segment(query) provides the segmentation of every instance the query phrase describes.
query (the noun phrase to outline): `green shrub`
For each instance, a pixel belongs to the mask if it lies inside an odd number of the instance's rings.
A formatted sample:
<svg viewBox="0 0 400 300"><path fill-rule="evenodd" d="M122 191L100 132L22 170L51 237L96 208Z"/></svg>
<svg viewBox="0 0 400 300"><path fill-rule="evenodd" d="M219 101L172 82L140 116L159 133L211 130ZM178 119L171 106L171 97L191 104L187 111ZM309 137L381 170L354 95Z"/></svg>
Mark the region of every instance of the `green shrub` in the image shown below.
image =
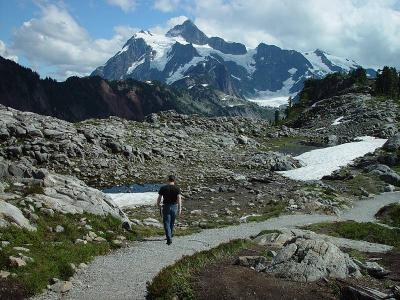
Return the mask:
<svg viewBox="0 0 400 300"><path fill-rule="evenodd" d="M377 217L384 223L394 227L400 227L400 204L395 203L397 204L392 204L384 207L377 213Z"/></svg>
<svg viewBox="0 0 400 300"><path fill-rule="evenodd" d="M400 230L396 229L391 229L371 222L365 223L360 223L352 221L343 221L345 222L325 223L320 223L311 225L306 227L306 229L321 233L339 237L342 237L355 240L361 240L375 243L379 243L389 245L396 247L400 246Z"/></svg>
<svg viewBox="0 0 400 300"><path fill-rule="evenodd" d="M111 240L117 235L128 235L127 238L132 240L135 236L132 234L128 234L121 228L121 221L111 216L102 217L89 214L80 215L62 214L55 214L54 216L40 215L37 225L37 231L31 231L13 226L5 228L0 228L1 239L11 242L9 246L4 247L0 253L0 269L7 270L17 274L17 280L27 291L31 295L41 292L48 285L51 278L57 278L66 280L73 275L73 270L70 264L73 263L77 265L82 262L86 263L90 261L96 256L105 254L109 252L112 246ZM74 244L75 240L84 236L89 230L79 225L79 220L85 216L88 224L92 226L94 232L112 230L113 234L109 233L103 236L107 239L107 242L89 242L86 244ZM15 268L8 267L8 257L17 254L13 247L21 246L31 249L26 255L34 259L34 261L28 263L25 267ZM55 228L58 224L64 226L64 232L57 233L49 230L49 227Z"/></svg>

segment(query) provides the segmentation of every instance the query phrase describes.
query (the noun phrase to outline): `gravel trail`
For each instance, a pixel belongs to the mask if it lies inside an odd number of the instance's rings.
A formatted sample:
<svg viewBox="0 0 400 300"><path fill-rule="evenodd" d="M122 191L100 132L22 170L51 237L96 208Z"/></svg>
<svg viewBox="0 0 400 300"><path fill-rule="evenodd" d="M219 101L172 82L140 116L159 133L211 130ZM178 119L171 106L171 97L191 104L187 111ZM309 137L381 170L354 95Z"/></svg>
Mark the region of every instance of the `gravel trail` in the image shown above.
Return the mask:
<svg viewBox="0 0 400 300"><path fill-rule="evenodd" d="M112 299L144 299L146 294L146 282L151 281L154 276L164 267L172 264L183 256L211 248L233 239L244 238L254 235L265 229L273 229L288 228L326 221L353 220L361 222L375 221L374 214L382 207L390 203L399 202L400 198L400 193L385 193L370 199L356 202L354 207L344 212L340 217L323 215L285 215L258 223L249 223L217 229L209 229L193 235L174 238L172 246L167 246L164 240L158 239L136 242L126 248L116 251L109 255L98 257L88 266L85 273L77 274L73 280L74 288L66 295L61 298L56 294L47 292L35 298L43 300L52 299L85 299L89 300Z"/></svg>

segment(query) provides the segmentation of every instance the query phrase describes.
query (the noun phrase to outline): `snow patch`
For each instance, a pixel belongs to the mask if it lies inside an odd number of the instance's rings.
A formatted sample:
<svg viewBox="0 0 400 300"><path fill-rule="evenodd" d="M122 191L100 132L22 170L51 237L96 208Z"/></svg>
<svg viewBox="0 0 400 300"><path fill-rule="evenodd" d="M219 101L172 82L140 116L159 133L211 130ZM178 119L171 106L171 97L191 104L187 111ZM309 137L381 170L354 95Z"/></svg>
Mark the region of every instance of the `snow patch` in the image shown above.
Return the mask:
<svg viewBox="0 0 400 300"><path fill-rule="evenodd" d="M277 172L284 176L296 180L304 181L315 180L319 180L344 166L348 165L356 159L374 151L379 148L382 147L387 140L367 136L358 138L358 141L343 144L336 146L320 149L313 150L302 154L294 158L301 162L304 167L292 170Z"/></svg>
<svg viewBox="0 0 400 300"><path fill-rule="evenodd" d="M354 60L352 60L345 58L339 57L325 53L325 55L327 58L327 59L331 61L331 63L342 68L347 71L350 71L351 69L355 69L359 66L358 65Z"/></svg>
<svg viewBox="0 0 400 300"><path fill-rule="evenodd" d="M313 71L317 74L321 76L325 75L332 72L328 66L323 63L321 57L319 56L314 52L310 51L311 52L307 52L303 53L303 54L308 61L310 62L313 67Z"/></svg>
<svg viewBox="0 0 400 300"><path fill-rule="evenodd" d="M295 83L292 77L290 77L283 82L283 86L280 90L273 92L268 90L264 91L257 91L257 96L254 98L248 98L247 100L255 103L261 106L266 107L279 107L282 105L287 105L289 97L295 95L292 93L290 93L290 89Z"/></svg>
<svg viewBox="0 0 400 300"><path fill-rule="evenodd" d="M341 120L345 117L342 116L334 120L334 122L330 125L335 126L336 126L342 123Z"/></svg>
<svg viewBox="0 0 400 300"><path fill-rule="evenodd" d="M127 51L129 48L128 44L127 46L126 44L124 48L123 46L123 49L117 54L120 54Z"/></svg>
<svg viewBox="0 0 400 300"><path fill-rule="evenodd" d="M146 192L142 193L111 193L107 194L118 206L122 208L125 207L134 207L139 206L152 205L156 204L158 193L156 192Z"/></svg>
<svg viewBox="0 0 400 300"><path fill-rule="evenodd" d="M235 79L239 81L241 81L241 78L238 77L232 74L230 76Z"/></svg>
<svg viewBox="0 0 400 300"><path fill-rule="evenodd" d="M273 107L278 108L283 105L286 105L288 102L288 96L279 96L275 97L271 97L252 99L246 99L249 101L255 103L260 106L263 107Z"/></svg>
<svg viewBox="0 0 400 300"><path fill-rule="evenodd" d="M145 57L142 58L138 61L132 63L132 64L128 69L126 73L127 74L131 74L137 67L143 63L144 63L145 59Z"/></svg>
<svg viewBox="0 0 400 300"><path fill-rule="evenodd" d="M175 72L172 72L168 75L170 75L166 81L168 85L174 82L183 78L184 78L185 75L183 74L192 66L193 66L202 61L203 58L201 57L194 57L192 60L183 66L179 67Z"/></svg>

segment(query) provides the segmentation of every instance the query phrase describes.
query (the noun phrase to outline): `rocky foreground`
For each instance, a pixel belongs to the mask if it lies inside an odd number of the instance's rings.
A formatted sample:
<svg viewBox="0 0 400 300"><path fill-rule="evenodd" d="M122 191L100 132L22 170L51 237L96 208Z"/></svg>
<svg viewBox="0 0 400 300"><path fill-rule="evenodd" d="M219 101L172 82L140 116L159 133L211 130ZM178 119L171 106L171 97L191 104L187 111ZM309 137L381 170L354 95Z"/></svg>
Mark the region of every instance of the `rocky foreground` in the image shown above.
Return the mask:
<svg viewBox="0 0 400 300"><path fill-rule="evenodd" d="M40 203L64 213L80 213L84 211L99 214L110 213L124 217L106 195L85 186L85 183L92 187L108 187L124 183L162 183L167 173L176 173L188 199L192 200L188 205L192 210L209 204L202 200L200 205L194 203L216 194L217 209L224 209L224 215L238 214L242 216L258 212L269 203L279 201L296 209L310 212L315 211L336 212L344 197L325 197L327 186L303 189L304 184L288 180L274 172L296 169L302 165L290 156L318 147L324 147L351 141L357 137L367 135L387 138L397 133L397 105L389 100L382 103L367 93L349 93L319 101L303 112L294 123L297 128L272 126L268 121L231 117L209 118L181 115L171 112L148 115L146 122L129 121L113 117L106 119L95 119L77 123L72 123L41 115L0 107L0 128L2 167L2 177L26 186L36 185L44 188L42 193L30 195L25 202ZM371 172L383 172L383 167L377 169L372 167ZM397 163L397 158L391 157L392 165ZM12 194L8 194L6 199L13 199ZM234 197L238 193L243 195L238 199ZM389 179L391 184L398 183ZM243 205L247 206L241 211Z"/></svg>
<svg viewBox="0 0 400 300"><path fill-rule="evenodd" d="M121 210L109 197L97 189L123 184L140 183L163 183L167 174L175 173L185 196L185 210L178 227L183 230L195 230L252 221L260 221L284 212L292 214L309 213L338 214L341 209L351 206L353 201L400 186L400 176L395 172L399 163L398 108L395 102L387 100L383 103L369 94L350 92L321 101L299 114L297 122L290 122L291 126L274 126L268 121L247 119L239 117L223 117L207 118L194 115L183 115L170 111L149 115L144 122L129 121L114 117L71 123L53 118L0 106L0 223L4 230L11 225L41 234L46 226L52 234L63 231L54 220L62 216L80 216L74 224L81 231L72 235L74 244L100 243L110 241L114 245L121 245L126 236L116 238L117 230L108 234L102 226L95 227L83 220L87 214L102 218L110 214L132 229L145 227L145 233L159 227L157 211L150 207ZM302 163L294 158L298 154L320 147L337 145L365 135L390 138L383 149L356 161L354 165L344 168L321 181L309 182L291 180L277 173L301 167ZM11 262L11 270L30 263L28 255L7 251L12 254L4 259ZM2 245L8 250L8 241L4 239ZM44 225L43 220L54 222L50 226Z"/></svg>

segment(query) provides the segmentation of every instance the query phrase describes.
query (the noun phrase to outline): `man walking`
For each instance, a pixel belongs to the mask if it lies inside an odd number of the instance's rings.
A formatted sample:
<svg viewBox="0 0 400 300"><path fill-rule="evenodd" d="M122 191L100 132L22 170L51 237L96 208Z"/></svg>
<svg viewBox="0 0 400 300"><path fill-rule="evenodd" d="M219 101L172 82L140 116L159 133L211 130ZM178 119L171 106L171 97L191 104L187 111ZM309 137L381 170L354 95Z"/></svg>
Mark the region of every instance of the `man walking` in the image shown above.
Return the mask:
<svg viewBox="0 0 400 300"><path fill-rule="evenodd" d="M160 207L161 205L161 199L162 201L162 210L163 222L168 246L172 243L174 225L177 213L181 214L182 205L182 201L180 189L175 184L176 179L174 175L170 175L168 178L168 184L161 187L159 191L159 195L157 201L157 206Z"/></svg>

